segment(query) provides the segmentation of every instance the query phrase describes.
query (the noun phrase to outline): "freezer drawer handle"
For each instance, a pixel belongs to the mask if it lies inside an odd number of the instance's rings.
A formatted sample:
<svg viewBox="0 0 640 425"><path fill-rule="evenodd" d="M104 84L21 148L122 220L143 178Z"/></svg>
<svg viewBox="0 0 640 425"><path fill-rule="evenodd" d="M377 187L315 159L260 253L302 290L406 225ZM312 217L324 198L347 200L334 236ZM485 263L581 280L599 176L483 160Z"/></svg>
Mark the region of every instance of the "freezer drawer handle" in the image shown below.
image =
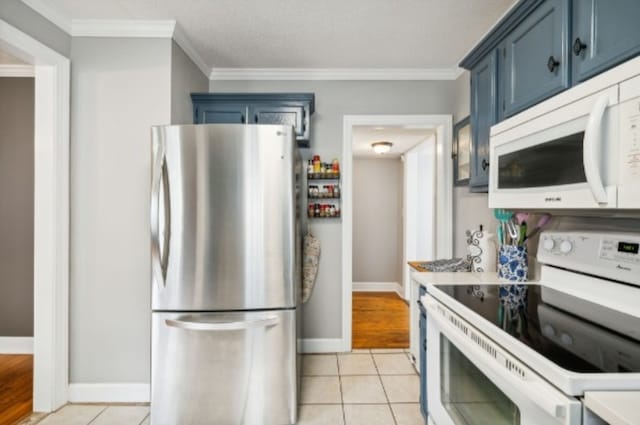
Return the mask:
<svg viewBox="0 0 640 425"><path fill-rule="evenodd" d="M256 320L238 321L205 322L200 321L178 320L167 319L165 322L167 326L186 330L203 331L226 331L241 330L259 327L268 327L276 325L279 320L277 316L268 316Z"/></svg>

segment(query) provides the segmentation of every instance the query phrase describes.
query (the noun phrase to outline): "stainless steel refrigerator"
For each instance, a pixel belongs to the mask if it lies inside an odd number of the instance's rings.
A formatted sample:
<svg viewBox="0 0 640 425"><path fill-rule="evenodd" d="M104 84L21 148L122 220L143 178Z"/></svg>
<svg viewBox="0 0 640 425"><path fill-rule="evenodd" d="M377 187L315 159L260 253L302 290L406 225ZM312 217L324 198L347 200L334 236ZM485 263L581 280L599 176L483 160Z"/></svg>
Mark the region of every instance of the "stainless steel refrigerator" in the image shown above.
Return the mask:
<svg viewBox="0 0 640 425"><path fill-rule="evenodd" d="M161 126L152 128L151 248L152 290L152 344L151 425L279 425L295 423L299 380L297 344L301 276L300 203L301 164L292 127L287 126L213 124L209 125Z"/></svg>

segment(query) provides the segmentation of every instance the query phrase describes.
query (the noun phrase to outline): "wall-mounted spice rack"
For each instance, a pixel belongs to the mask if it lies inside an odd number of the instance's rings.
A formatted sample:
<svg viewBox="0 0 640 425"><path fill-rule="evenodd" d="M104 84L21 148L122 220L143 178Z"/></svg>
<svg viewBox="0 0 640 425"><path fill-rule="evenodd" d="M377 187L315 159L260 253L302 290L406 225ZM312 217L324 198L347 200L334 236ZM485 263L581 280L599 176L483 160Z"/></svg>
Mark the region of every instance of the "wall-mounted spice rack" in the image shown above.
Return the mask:
<svg viewBox="0 0 640 425"><path fill-rule="evenodd" d="M319 155L315 155L312 160L309 160L307 170L307 183L308 217L313 219L320 218L340 218L341 214L340 201L341 196L340 175L340 169L338 160L336 159L329 163L322 163Z"/></svg>

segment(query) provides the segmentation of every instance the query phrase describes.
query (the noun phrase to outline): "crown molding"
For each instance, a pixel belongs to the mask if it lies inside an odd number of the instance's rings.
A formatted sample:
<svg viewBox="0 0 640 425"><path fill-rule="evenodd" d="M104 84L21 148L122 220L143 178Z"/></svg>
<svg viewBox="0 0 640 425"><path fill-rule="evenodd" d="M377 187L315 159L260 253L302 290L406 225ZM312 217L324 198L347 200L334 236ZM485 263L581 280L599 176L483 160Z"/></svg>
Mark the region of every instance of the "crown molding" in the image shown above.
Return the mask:
<svg viewBox="0 0 640 425"><path fill-rule="evenodd" d="M23 64L0 64L0 77L35 77L35 71L33 65Z"/></svg>
<svg viewBox="0 0 640 425"><path fill-rule="evenodd" d="M179 24L176 24L175 29L173 35L173 39L182 49L185 53L193 62L207 78L210 76L211 68L202 57L192 44Z"/></svg>
<svg viewBox="0 0 640 425"><path fill-rule="evenodd" d="M172 38L176 25L176 20L115 20L93 19L73 19L71 26L71 35L74 37L111 37L134 38Z"/></svg>
<svg viewBox="0 0 640 425"><path fill-rule="evenodd" d="M23 3L48 20L65 32L71 35L72 31L72 20L67 16L52 6L50 2L46 0L22 0Z"/></svg>
<svg viewBox="0 0 640 425"><path fill-rule="evenodd" d="M432 69L410 68L405 69L397 68L386 69L366 68L361 69L339 68L212 68L209 76L210 80L454 80L464 73L463 69L455 68L436 68Z"/></svg>

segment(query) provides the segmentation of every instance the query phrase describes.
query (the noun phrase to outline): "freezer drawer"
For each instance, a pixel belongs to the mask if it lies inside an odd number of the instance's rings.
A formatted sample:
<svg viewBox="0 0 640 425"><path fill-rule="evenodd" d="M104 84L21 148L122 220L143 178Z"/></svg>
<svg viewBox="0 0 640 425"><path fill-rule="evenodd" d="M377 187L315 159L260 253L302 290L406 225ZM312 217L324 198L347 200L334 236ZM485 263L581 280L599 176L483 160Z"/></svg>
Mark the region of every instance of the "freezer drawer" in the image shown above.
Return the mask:
<svg viewBox="0 0 640 425"><path fill-rule="evenodd" d="M295 424L297 400L297 374L295 310L275 310L271 311L220 313L152 313L152 368L151 425L276 425Z"/></svg>

